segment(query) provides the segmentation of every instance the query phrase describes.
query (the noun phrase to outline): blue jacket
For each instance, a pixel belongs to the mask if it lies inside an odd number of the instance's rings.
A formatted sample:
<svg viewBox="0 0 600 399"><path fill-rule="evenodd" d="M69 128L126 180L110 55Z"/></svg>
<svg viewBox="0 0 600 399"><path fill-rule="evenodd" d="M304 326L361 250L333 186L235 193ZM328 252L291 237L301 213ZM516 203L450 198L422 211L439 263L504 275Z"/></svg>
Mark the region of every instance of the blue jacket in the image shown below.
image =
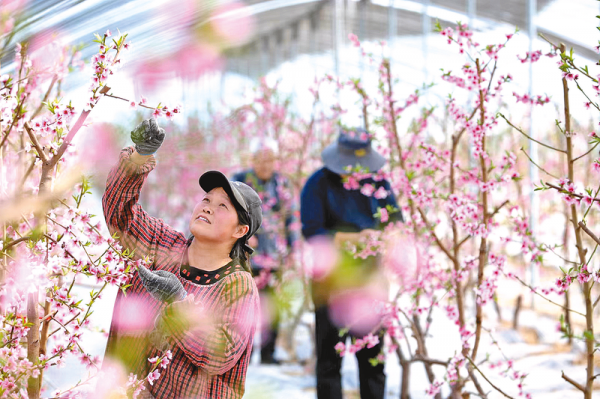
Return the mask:
<svg viewBox="0 0 600 399"><path fill-rule="evenodd" d="M399 208L387 180L377 182L372 179L366 179L360 184L371 183L377 189L382 186L390 193L384 200L365 196L358 190L345 190L340 176L323 167L312 175L307 181L301 193L301 211L302 233L306 239L319 235L333 235L337 232L358 232L365 229L376 229L384 227L374 215L379 207L384 208L387 204ZM403 221L401 212L390 213L390 222Z"/></svg>

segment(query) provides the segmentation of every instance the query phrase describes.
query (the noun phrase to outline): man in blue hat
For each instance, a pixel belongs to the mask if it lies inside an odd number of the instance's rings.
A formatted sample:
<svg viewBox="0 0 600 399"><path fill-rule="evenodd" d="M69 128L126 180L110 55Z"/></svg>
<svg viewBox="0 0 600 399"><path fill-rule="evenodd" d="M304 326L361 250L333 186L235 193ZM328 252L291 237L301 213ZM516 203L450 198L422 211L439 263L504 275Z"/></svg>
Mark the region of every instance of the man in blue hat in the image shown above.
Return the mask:
<svg viewBox="0 0 600 399"><path fill-rule="evenodd" d="M362 129L351 131L341 130L338 139L322 151L323 167L310 176L301 193L301 211L302 233L308 242L326 240L340 248L347 242L357 243L370 232L384 227L375 216L379 208L384 208L388 205L398 208L389 183L385 180L363 179L360 184L371 184L377 191L385 190L387 195L368 196L359 190L344 189L343 178L358 167L371 173L377 172L385 165L385 158L372 148L370 135ZM332 314L331 299L337 295L367 284L377 273L379 258L356 259L345 251L339 250L340 256L333 269L326 277L313 280L312 293L315 309L317 395L318 399L342 399L342 391L340 370L342 361L335 348L340 342L344 343L349 335L361 339L365 332L354 332L352 326L340 325L339 318ZM383 399L385 391L385 378L383 361L373 366L369 359L377 358L382 350L381 338L376 346L362 348L356 354L359 371L360 393L362 399ZM400 211L390 214L390 222L403 221Z"/></svg>

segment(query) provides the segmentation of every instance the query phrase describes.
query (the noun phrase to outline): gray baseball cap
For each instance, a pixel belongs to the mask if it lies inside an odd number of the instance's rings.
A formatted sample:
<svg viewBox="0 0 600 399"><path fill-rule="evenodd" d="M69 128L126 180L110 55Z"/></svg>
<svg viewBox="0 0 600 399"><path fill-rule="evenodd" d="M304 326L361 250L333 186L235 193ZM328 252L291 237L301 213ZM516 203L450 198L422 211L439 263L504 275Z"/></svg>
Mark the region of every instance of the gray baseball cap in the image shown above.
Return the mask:
<svg viewBox="0 0 600 399"><path fill-rule="evenodd" d="M221 186L225 191L234 205L235 206L244 210L248 214L250 222L249 229L246 239L250 238L260 227L262 223L262 202L259 196L254 189L242 182L235 181L231 181L221 172L214 170L203 173L199 179L199 183L202 189L207 193L213 189ZM252 253L253 249L246 244L248 252Z"/></svg>

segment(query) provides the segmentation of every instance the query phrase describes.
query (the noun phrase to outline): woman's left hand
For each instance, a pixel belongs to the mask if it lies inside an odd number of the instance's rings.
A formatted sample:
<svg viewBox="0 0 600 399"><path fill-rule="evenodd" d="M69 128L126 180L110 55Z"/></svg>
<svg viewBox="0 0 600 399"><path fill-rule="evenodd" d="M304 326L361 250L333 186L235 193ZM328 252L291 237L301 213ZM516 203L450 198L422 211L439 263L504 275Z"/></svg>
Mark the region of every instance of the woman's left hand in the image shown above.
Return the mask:
<svg viewBox="0 0 600 399"><path fill-rule="evenodd" d="M142 265L139 265L138 272L144 286L149 293L156 299L163 302L171 303L175 301L180 301L186 297L187 293L178 278L172 273L165 270L151 271Z"/></svg>

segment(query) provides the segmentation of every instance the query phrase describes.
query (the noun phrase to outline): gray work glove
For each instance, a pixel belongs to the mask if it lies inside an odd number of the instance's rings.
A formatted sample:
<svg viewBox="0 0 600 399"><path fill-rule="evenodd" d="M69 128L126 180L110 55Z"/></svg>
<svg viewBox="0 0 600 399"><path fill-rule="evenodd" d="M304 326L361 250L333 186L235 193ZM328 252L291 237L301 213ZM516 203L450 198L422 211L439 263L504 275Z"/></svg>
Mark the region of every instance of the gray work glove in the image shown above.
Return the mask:
<svg viewBox="0 0 600 399"><path fill-rule="evenodd" d="M135 144L135 150L141 155L150 155L156 152L163 142L165 135L164 129L159 127L155 119L151 118L140 123L131 133L131 138Z"/></svg>
<svg viewBox="0 0 600 399"><path fill-rule="evenodd" d="M156 299L160 301L170 303L184 299L186 297L187 293L178 278L172 273L165 270L151 271L141 265L138 267L138 272L142 282L147 291Z"/></svg>

